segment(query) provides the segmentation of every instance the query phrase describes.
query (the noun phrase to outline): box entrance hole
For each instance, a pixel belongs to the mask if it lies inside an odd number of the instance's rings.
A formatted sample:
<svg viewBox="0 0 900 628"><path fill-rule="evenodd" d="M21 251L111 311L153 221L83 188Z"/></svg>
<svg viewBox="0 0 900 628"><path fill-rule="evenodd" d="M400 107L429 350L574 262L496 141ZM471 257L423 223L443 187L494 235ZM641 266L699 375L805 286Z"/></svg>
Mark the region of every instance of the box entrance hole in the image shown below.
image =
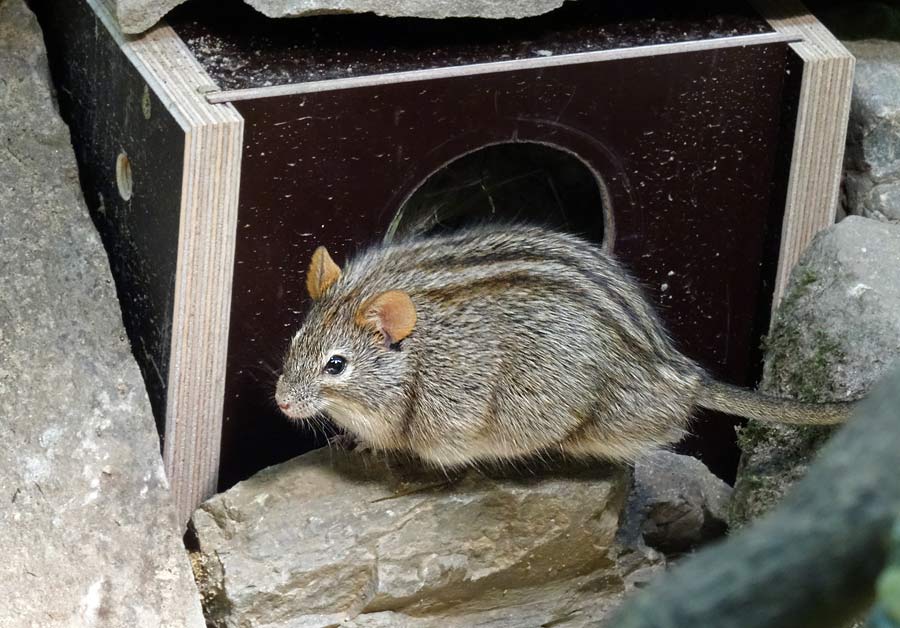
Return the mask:
<svg viewBox="0 0 900 628"><path fill-rule="evenodd" d="M486 223L539 225L580 235L596 243L605 244L611 232L610 215L605 188L598 175L574 154L552 146L533 142L514 142L486 146L455 159L433 173L415 189L401 206L386 235L386 240L418 233L429 235L452 231L463 227Z"/></svg>

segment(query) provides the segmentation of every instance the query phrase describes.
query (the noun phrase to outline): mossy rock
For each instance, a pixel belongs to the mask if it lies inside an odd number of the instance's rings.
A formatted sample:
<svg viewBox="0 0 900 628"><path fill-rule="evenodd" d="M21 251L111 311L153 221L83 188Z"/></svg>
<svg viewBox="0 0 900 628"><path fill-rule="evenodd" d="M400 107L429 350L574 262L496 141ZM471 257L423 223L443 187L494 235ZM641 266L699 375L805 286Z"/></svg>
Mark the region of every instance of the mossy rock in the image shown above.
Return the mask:
<svg viewBox="0 0 900 628"><path fill-rule="evenodd" d="M786 293L775 314L769 335L764 339L765 365L761 389L770 394L814 403L860 397L900 358L900 227L853 216L818 235L794 270ZM730 524L736 527L768 511L805 472L807 465L836 429L831 427L802 427L751 422L738 433L742 456L731 507Z"/></svg>

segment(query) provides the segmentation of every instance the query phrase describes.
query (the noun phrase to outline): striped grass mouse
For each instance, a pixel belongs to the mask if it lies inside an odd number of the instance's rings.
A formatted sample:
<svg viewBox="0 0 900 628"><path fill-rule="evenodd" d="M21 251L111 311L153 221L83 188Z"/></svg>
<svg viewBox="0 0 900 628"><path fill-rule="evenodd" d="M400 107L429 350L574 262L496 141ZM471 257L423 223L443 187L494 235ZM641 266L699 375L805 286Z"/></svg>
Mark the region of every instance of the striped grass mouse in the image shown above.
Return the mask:
<svg viewBox="0 0 900 628"><path fill-rule="evenodd" d="M517 458L554 451L573 456L632 461L647 450L672 444L683 438L695 408L706 408L754 419L797 424L826 424L844 421L852 403L808 404L766 396L711 380L700 367L675 348L639 287L613 258L581 238L537 227L475 227L448 235L418 238L374 247L339 268L322 246L315 251L307 275L307 287L313 303L302 326L290 342L274 399L285 414L298 421L322 413L373 450L404 450L441 467Z"/></svg>

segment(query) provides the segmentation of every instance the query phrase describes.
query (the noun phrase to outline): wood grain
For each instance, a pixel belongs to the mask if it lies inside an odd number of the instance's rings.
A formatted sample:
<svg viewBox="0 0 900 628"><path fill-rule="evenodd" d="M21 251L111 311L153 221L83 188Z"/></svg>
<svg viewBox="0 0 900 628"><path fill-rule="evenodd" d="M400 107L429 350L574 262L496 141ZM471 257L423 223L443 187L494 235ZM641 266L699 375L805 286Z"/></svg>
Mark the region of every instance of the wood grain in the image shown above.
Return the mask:
<svg viewBox="0 0 900 628"><path fill-rule="evenodd" d="M121 48L186 133L175 287L173 298L171 345L163 456L180 523L185 524L196 505L216 492L220 453L221 419L228 337L243 132L243 119L232 106L208 104L204 94L217 88L174 31L163 24L138 37L127 37L117 30L116 23L101 0L87 0Z"/></svg>
<svg viewBox="0 0 900 628"><path fill-rule="evenodd" d="M755 0L754 4L777 32L802 39L789 45L803 61L803 73L782 236L773 307L777 307L794 266L817 232L834 223L843 168L843 160L850 106L855 58L800 2L775 0Z"/></svg>

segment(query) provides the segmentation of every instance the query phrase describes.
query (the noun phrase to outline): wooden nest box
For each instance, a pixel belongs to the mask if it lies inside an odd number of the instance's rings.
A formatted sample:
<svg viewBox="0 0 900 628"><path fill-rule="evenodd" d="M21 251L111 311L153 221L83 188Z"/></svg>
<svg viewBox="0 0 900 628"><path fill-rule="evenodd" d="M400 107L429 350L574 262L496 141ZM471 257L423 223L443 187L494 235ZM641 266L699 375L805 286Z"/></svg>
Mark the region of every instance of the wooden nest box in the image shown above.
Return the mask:
<svg viewBox="0 0 900 628"><path fill-rule="evenodd" d="M276 369L307 304L303 275L314 247L325 243L339 261L359 248L423 221L435 229L487 218L534 220L586 234L612 251L641 280L681 349L723 380L751 386L759 375L759 339L767 330L770 310L799 254L816 232L834 221L854 59L802 6L788 12L784 2L710 2L711 8L678 8L664 2L571 2L547 15L515 21L386 19L372 16L321 16L292 21L269 21L230 4L187 5L141 37L124 37L100 0L69 0L43 12L64 114L71 124L88 203L110 254L129 336L145 378L163 439L165 465L183 522L201 500L262 468L316 445L311 435L283 419L272 400Z"/></svg>

